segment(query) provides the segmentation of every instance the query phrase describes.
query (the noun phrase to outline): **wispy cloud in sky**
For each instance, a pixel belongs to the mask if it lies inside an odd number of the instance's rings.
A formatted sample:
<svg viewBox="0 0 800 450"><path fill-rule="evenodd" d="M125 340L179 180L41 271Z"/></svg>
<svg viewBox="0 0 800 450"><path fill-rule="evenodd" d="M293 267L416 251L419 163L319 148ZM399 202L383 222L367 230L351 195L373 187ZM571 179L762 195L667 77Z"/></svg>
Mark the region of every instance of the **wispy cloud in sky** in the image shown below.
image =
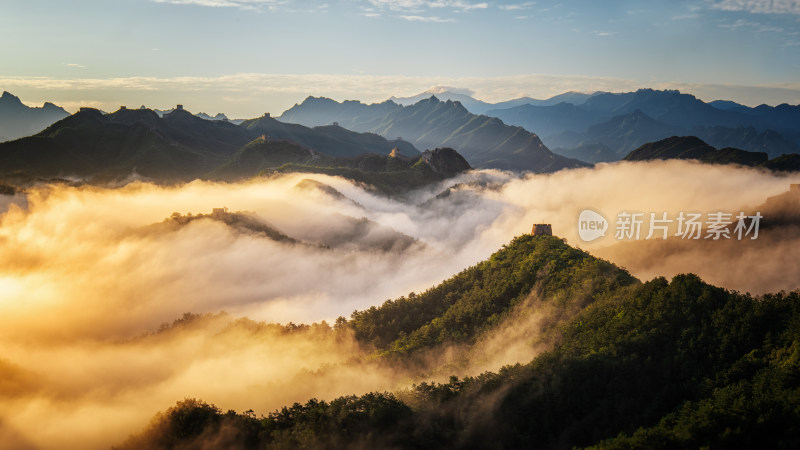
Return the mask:
<svg viewBox="0 0 800 450"><path fill-rule="evenodd" d="M498 7L503 10L518 10L529 9L534 6L537 2L523 2L525 3L509 4L499 5Z"/></svg>
<svg viewBox="0 0 800 450"><path fill-rule="evenodd" d="M713 3L712 8L721 10L734 11L746 11L751 13L766 14L796 14L800 15L800 0L721 0Z"/></svg>
<svg viewBox="0 0 800 450"><path fill-rule="evenodd" d="M408 15L401 15L400 18L411 21L428 22L444 23L449 22L453 22L456 20L452 18L443 18L435 16L430 16Z"/></svg>
<svg viewBox="0 0 800 450"><path fill-rule="evenodd" d="M157 3L167 3L181 5L193 5L211 7L234 7L249 10L253 10L274 9L282 5L288 4L289 0L150 0Z"/></svg>
<svg viewBox="0 0 800 450"><path fill-rule="evenodd" d="M437 8L445 8L463 11L478 9L487 9L489 4L485 2L477 3L466 2L458 0L369 0L370 3L377 7L387 8L394 11L414 10L418 10Z"/></svg>
<svg viewBox="0 0 800 450"><path fill-rule="evenodd" d="M717 25L721 28L737 29L742 28L750 28L754 29L757 33L769 32L782 33L785 31L783 28L775 26L767 25L758 22L741 19L738 19L736 22Z"/></svg>

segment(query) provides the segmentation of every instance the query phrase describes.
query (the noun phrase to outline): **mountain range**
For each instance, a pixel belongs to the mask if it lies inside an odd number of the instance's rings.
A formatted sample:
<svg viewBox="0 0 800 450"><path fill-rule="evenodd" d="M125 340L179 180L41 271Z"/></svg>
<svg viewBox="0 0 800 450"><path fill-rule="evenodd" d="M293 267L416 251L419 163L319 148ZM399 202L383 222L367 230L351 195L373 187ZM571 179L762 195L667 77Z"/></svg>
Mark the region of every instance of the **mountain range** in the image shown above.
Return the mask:
<svg viewBox="0 0 800 450"><path fill-rule="evenodd" d="M4 91L0 97L0 142L16 139L22 137L31 135L44 129L54 122L68 116L70 114L62 108L55 105L49 102L44 103L42 107L29 107L21 102L19 98L13 95L8 92Z"/></svg>
<svg viewBox="0 0 800 450"><path fill-rule="evenodd" d="M369 361L397 370L422 370L424 380L394 392L374 392L291 404L257 418L252 412L225 412L199 399L186 399L156 415L149 426L120 444L119 449L206 448L210 443L219 448L453 448L793 448L800 439L798 397L800 294L772 293L757 298L711 286L692 274L641 282L622 269L570 246L557 237L520 235L484 261L419 294L413 293L338 319L334 328L323 323L317 339L337 339L352 335L364 349L364 357L348 363L360 368ZM531 360L476 375L427 382L427 364L452 375L463 362L458 356L473 351L486 357L482 344L516 335L529 347L542 349ZM186 321L203 321L203 316L190 314L173 326L187 326ZM248 331L268 325L252 323Z"/></svg>
<svg viewBox="0 0 800 450"><path fill-rule="evenodd" d="M635 92L621 93L597 93L580 104L565 103L547 106L527 104L511 108L490 110L486 114L497 117L507 123L522 126L541 135L545 143L562 154L592 162L602 162L592 157L597 153L585 151L586 147L596 149L599 144L607 147L612 151L603 153L605 161L622 159L627 153L643 144L675 135L695 135L718 147L735 147L743 150L765 152L772 158L788 153L800 153L800 106L784 104L773 107L765 105L752 108L732 102L718 101L706 103L691 95L672 90L661 91L649 89L642 89Z"/></svg>
<svg viewBox="0 0 800 450"><path fill-rule="evenodd" d="M370 154L386 158L390 153L411 161L423 157L411 143L389 141L375 134L353 132L336 126L310 128L293 124L283 124L268 117L251 120L240 126L221 120L207 121L179 108L162 116L149 109L121 109L109 115L93 108L83 108L78 112L61 120L35 135L0 144L0 176L21 179L76 177L101 181L127 177L133 173L159 181L183 181L201 177L235 177L254 176L264 169L294 163L309 164L309 158L314 157L314 165L352 167L350 159Z"/></svg>
<svg viewBox="0 0 800 450"><path fill-rule="evenodd" d="M434 87L414 96L406 97L392 97L388 100L403 106L412 105L422 100L429 98L433 95L442 100L458 101L473 114L486 114L491 110L513 108L519 106L528 104L538 106L549 106L564 103L578 105L582 104L591 97L600 93L589 94L572 91L557 95L547 99L541 100L528 97L523 97L496 103L490 103L475 99L468 94L446 87Z"/></svg>
<svg viewBox="0 0 800 450"><path fill-rule="evenodd" d="M765 153L770 160L800 152L800 107L785 104L774 107L763 105L753 108L729 101L704 102L691 95L673 91L642 89L635 92L585 94L570 92L544 100L525 98L494 104L478 101L463 93L440 89L431 90L454 100L443 100L427 93L368 105L357 101L337 102L328 98L311 97L287 110L277 119L267 115L254 119L230 122L222 113L213 117L200 113L196 118L225 124L217 127L217 132L226 129L234 150L198 155L196 151L210 151L196 140L186 143L174 135L162 133L147 137L131 135L128 143L121 135L110 141L125 148L138 139L167 139L163 142L146 144L158 147L167 142L174 144L163 156L151 153L150 157L117 155L125 161L115 161L112 173L134 168L154 173L149 165L152 158L182 163L189 177L214 169L244 144L262 135L274 140L286 139L334 158L349 158L365 153L387 154L396 148L400 154L410 157L420 155L417 149L454 148L474 167L539 172L551 172L566 168L585 167L592 163L617 161L643 145L675 136L695 136L714 147ZM18 109L21 113L0 123L22 131L24 126L12 126L22 120L30 129L54 119L68 113L49 103L42 108L28 108L12 95L5 92L0 102L0 113ZM17 161L2 168L4 172L30 169L25 160L36 156L19 157L14 150L0 159ZM2 148L29 148L49 145L47 140L37 139ZM187 116L178 110L156 111L157 116ZM68 163L61 172L65 175L76 171ZM58 154L45 164L70 156ZM487 115L476 115L467 105L478 111L487 110ZM183 146L181 157L173 153ZM121 126L116 118L108 123ZM117 149L102 155L106 159ZM89 147L100 142L96 138Z"/></svg>
<svg viewBox="0 0 800 450"><path fill-rule="evenodd" d="M353 101L339 103L329 99L309 97L302 104L296 105L282 114L279 120L309 126L320 122L337 124L356 131L373 132L385 137L409 141L420 148L452 147L462 154L473 167L540 172L551 172L566 168L589 166L584 162L554 154L541 141L538 136L520 127L507 125L497 118L472 114L459 102L439 100L435 95L411 105L402 106L390 101L369 105Z"/></svg>

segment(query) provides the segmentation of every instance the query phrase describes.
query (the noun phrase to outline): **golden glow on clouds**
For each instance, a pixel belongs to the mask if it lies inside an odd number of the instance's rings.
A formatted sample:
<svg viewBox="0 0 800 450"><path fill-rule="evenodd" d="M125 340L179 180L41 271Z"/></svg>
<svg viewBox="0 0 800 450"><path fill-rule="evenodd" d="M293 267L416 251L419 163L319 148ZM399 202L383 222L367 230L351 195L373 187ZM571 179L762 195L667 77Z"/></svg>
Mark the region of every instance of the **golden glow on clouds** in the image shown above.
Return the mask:
<svg viewBox="0 0 800 450"><path fill-rule="evenodd" d="M419 292L483 259L536 222L552 222L555 234L624 266L641 278L692 271L709 281L731 288L756 292L797 289L796 258L800 248L798 233L723 247L700 244L682 248L637 246L621 248L608 241L582 245L577 236L577 214L586 207L611 215L620 210L737 210L762 203L766 197L786 191L790 180L759 170L679 162L602 164L595 169L519 177L496 171L475 172L414 194L405 202L377 197L344 180L325 176L293 175L238 184L195 182L171 188L136 182L121 188L43 186L29 191L26 198L0 199L0 296L0 442L49 448L108 448L144 426L153 414L186 397L198 397L227 409L253 409L261 415L288 403L375 390L393 390L413 379L413 375L357 359L366 355L346 333L335 338L319 328L289 334L239 318L295 323L331 319L414 291ZM548 313L531 297L527 314L519 314L467 351L475 370L494 370L504 364L527 361L542 349L529 347L531 336L518 331L537 328ZM231 211L250 211L279 230L309 244L278 243L257 234L239 232L214 220L197 220L181 227L161 223L174 212L199 214L224 205ZM328 248L313 244L354 227L347 216L380 224L362 244L393 238L392 228L419 240L403 250L386 251L342 243ZM216 313L224 310L230 314L192 322L155 334L143 336L187 312ZM329 184L353 201L336 199L319 190L296 187L307 176ZM426 204L444 188L460 183L449 196Z"/></svg>

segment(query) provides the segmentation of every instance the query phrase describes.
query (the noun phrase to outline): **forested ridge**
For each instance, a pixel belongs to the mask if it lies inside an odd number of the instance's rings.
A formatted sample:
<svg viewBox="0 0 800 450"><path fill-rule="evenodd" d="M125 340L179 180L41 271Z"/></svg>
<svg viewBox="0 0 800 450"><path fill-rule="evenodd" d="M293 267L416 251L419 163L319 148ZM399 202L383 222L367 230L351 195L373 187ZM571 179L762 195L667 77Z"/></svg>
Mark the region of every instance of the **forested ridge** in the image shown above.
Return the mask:
<svg viewBox="0 0 800 450"><path fill-rule="evenodd" d="M314 399L282 408L260 418L251 412L225 412L201 400L187 399L157 416L148 428L123 443L120 448L202 448L209 445L230 448L684 448L706 447L741 448L798 448L800 442L800 295L796 292L755 297L715 287L690 274L640 283L621 269L551 237L521 236L481 263L420 294L410 294L339 320L334 328L349 328L373 357L404 361L424 350L451 343L471 344L510 314L519 314L519 306L548 304L564 314L555 314L544 331L551 347L526 364L509 365L477 376L453 377L446 383L421 382L408 389L321 401ZM527 303L532 295L540 302Z"/></svg>

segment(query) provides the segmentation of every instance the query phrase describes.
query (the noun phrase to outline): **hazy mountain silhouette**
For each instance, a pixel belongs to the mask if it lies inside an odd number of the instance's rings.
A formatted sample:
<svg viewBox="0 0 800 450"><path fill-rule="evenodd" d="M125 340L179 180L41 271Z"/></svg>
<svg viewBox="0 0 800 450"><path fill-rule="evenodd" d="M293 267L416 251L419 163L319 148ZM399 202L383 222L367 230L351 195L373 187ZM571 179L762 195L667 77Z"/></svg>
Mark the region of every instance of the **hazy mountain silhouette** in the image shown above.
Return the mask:
<svg viewBox="0 0 800 450"><path fill-rule="evenodd" d="M672 90L661 91L649 89L642 89L634 92L620 93L596 93L580 104L557 107L546 107L527 105L503 109L493 109L488 113L509 123L521 126L540 135L545 143L552 148L560 148L564 155L581 155L580 151L571 150L596 144L606 145L621 158L638 145L675 134L697 135L719 147L734 147L752 151L763 151L773 158L787 152L797 152L800 148L800 106L782 105L772 107L765 105L753 108L728 101L703 102L692 95ZM620 124L616 118L629 116L638 112L652 119L649 125L637 120L626 119Z"/></svg>
<svg viewBox="0 0 800 450"><path fill-rule="evenodd" d="M512 108L524 105L543 106L552 106L561 103L567 103L577 105L584 103L587 99L598 94L588 94L570 91L547 99L541 100L528 97L523 97L496 103L491 103L478 100L467 94L459 92L451 88L431 88L419 94L409 97L392 97L388 100L404 106L412 105L433 95L442 100L458 101L469 111L474 114L482 114L493 115L488 112L492 110Z"/></svg>
<svg viewBox="0 0 800 450"><path fill-rule="evenodd" d="M296 104L291 108L283 113L279 118L281 122L300 124L310 127L325 125L330 125L335 122L348 129L358 131L368 131L376 124L377 120L403 107L391 101L367 105L358 101L345 101L340 103L328 98L308 96L301 104Z"/></svg>
<svg viewBox="0 0 800 450"><path fill-rule="evenodd" d="M592 125L599 123L609 114L589 111L571 103L562 102L555 105L540 105L528 104L506 109L491 109L485 114L498 118L511 125L521 126L542 136L552 136L569 131L574 132L584 131ZM552 141L550 145L559 145L557 141Z"/></svg>
<svg viewBox="0 0 800 450"><path fill-rule="evenodd" d="M654 119L640 110L636 110L631 113L614 117L607 121L590 126L584 133L564 132L551 139L552 145L567 149L579 148L597 144L601 144L612 150L617 156L617 160L621 159L632 150L646 143L665 138L680 132L681 128ZM566 150L563 154L571 157L574 152Z"/></svg>
<svg viewBox="0 0 800 450"><path fill-rule="evenodd" d="M29 107L22 103L20 99L5 90L0 97L0 142L11 140L31 135L41 131L53 123L68 116L68 112L48 101L41 107Z"/></svg>
<svg viewBox="0 0 800 450"><path fill-rule="evenodd" d="M374 105L366 105L354 102L346 104L312 98L284 113L281 117L304 123L340 121L341 126L349 126L358 131L371 131L388 138L400 138L404 141L409 141L419 148L452 147L462 154L472 166L513 170L528 170L538 172L550 172L565 168L586 166L583 162L553 154L536 135L520 127L508 126L497 118L472 114L460 102L440 101L435 95L404 108L392 102ZM389 112L378 118L382 111L382 107Z"/></svg>

